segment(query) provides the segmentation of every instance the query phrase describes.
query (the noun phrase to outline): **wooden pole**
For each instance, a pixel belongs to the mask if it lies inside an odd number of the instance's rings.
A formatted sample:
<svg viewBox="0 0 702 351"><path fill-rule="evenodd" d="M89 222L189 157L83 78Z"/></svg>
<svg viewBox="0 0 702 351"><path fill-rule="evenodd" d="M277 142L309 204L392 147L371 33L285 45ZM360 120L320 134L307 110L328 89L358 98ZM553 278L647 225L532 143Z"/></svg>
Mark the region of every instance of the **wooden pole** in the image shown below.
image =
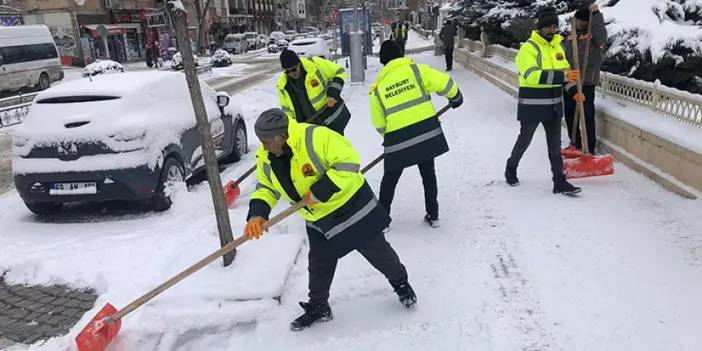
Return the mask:
<svg viewBox="0 0 702 351"><path fill-rule="evenodd" d="M585 127L584 107L582 102L577 102L576 111L576 118L580 117L581 137L581 141L583 148L583 153L588 154L589 152L587 141L587 131ZM577 30L574 17L571 20L571 28L572 36L571 40L573 48L573 55L574 67L579 70L580 69L579 62L579 55L577 39ZM583 87L582 76L577 82L577 92L582 95L582 85ZM574 129L578 127L574 124Z"/></svg>
<svg viewBox="0 0 702 351"><path fill-rule="evenodd" d="M226 204L213 143L207 114L192 54L191 42L186 29L186 20L187 12L174 6L172 10L173 17L176 27L176 36L183 60L184 71L194 110L203 150L203 155L206 165L207 177L214 206L217 225L221 246L223 247L232 242L233 238L228 211ZM237 252L233 250L223 255L225 267L232 263Z"/></svg>

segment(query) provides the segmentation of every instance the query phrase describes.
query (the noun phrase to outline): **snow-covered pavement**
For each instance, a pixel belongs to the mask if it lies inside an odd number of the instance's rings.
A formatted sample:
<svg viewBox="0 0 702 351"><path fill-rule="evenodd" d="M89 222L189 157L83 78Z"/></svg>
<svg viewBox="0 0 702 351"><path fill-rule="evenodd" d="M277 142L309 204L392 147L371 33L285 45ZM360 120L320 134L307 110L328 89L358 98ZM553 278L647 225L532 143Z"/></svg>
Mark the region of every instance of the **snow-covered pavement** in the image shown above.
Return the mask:
<svg viewBox="0 0 702 351"><path fill-rule="evenodd" d="M307 245L298 257L297 250L304 240L304 222L298 218L287 219L259 241L243 245L232 268L222 268L219 260L123 320L123 329L111 350L634 350L698 350L702 342L699 327L702 323L702 202L681 199L618 163L615 176L575 181L585 189L579 199L552 195L544 134L539 130L519 169L521 187L509 188L503 179L504 162L518 132L515 99L459 66L451 73L465 96L465 104L441 118L451 151L437 159L442 228L429 230L423 223L421 180L416 169L407 170L400 182L393 208L393 222L388 238L407 267L420 302L414 311L403 310L387 282L357 252L340 260L330 297L335 320L302 332L289 332L289 322L301 313L296 301L307 300ZM0 197L0 269L9 283L64 283L76 287L93 286L101 295L96 306L68 335L31 346L30 350L57 350L71 348L73 338L106 300L120 307L219 246L207 186L201 183L188 193L182 191L175 208L165 213L95 213L79 210L53 222L38 222L24 207L15 191ZM381 152L380 139L370 122L367 92L380 67L376 59L369 59L368 83L344 88L343 95L353 115L346 133L367 162ZM257 113L276 104L273 78L233 97L246 103L243 107L250 129ZM235 234L242 231L252 179L243 184L243 196L230 213ZM224 171L223 181L237 177L252 161L252 152L245 159ZM443 58L424 53L414 58L443 70ZM366 176L377 191L382 173L380 166ZM442 107L446 100L435 96L435 107ZM272 298L282 290L280 304ZM236 301L255 296L257 301Z"/></svg>

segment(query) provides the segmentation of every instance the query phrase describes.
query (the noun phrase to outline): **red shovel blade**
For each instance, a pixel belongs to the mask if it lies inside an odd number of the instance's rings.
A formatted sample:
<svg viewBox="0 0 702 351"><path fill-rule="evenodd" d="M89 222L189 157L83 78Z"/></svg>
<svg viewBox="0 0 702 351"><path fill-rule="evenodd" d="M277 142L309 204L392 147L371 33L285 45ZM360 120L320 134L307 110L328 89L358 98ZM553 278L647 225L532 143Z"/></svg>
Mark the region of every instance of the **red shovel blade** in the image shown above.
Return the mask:
<svg viewBox="0 0 702 351"><path fill-rule="evenodd" d="M610 175L614 173L613 159L612 155L592 155L588 154L577 158L564 159L564 173L567 179L599 176Z"/></svg>
<svg viewBox="0 0 702 351"><path fill-rule="evenodd" d="M578 158L584 155L582 151L578 150L577 148L572 145L570 145L566 148L561 150L561 154L564 159Z"/></svg>
<svg viewBox="0 0 702 351"><path fill-rule="evenodd" d="M226 204L229 208L231 208L240 195L241 191L239 185L237 184L232 180L225 184L224 188L224 192Z"/></svg>
<svg viewBox="0 0 702 351"><path fill-rule="evenodd" d="M121 320L107 322L106 318L116 313L117 309L112 305L107 303L89 323L78 335L75 339L79 351L104 351L107 346L115 337L119 331L121 326Z"/></svg>

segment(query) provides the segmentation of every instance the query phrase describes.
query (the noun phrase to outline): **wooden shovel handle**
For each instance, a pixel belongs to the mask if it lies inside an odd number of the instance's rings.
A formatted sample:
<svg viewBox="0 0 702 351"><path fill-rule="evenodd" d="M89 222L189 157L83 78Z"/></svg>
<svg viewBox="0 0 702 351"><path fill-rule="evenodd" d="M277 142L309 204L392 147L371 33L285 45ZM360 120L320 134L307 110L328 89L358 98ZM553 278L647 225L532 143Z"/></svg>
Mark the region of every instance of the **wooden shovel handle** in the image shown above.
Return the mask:
<svg viewBox="0 0 702 351"><path fill-rule="evenodd" d="M583 152L587 154L589 150L587 142L587 133L584 112L584 107L582 102L577 102L576 113L574 120L580 119L581 141L583 148ZM571 42L573 53L573 66L580 71L579 58L579 53L577 39L577 27L573 16L571 20ZM582 74L577 83L577 90L578 94L582 94L583 80ZM574 130L578 125L574 123ZM585 74L588 68L585 67Z"/></svg>
<svg viewBox="0 0 702 351"><path fill-rule="evenodd" d="M161 293L202 268L249 240L244 234L196 263L177 274L160 285L143 295L115 313L110 318L113 320L118 320L141 306ZM269 228L278 223L293 213L307 205L303 199L289 208L270 219L263 225L264 230Z"/></svg>
<svg viewBox="0 0 702 351"><path fill-rule="evenodd" d="M212 262L220 257L233 250L248 240L247 236L243 235L226 245L215 251L206 257L172 277L158 286L135 300L109 317L112 320L118 320L140 307L161 293ZM263 224L263 229L266 230L307 205L306 201L303 199L270 219ZM373 167L382 159L383 154L363 169L362 173L364 173ZM447 111L450 106L446 106L437 113L437 117Z"/></svg>

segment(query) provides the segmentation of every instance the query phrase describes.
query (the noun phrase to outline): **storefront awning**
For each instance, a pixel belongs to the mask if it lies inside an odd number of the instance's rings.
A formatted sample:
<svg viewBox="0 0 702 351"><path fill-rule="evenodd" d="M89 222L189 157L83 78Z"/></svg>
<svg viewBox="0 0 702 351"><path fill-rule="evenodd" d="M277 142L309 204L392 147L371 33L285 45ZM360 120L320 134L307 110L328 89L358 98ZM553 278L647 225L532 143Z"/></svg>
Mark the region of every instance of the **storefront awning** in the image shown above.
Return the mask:
<svg viewBox="0 0 702 351"><path fill-rule="evenodd" d="M139 23L124 23L122 24L105 24L103 25L107 30L109 34L114 35L118 35L125 34L128 29L134 29L138 31L136 32L141 32L142 25ZM87 25L83 25L83 28L87 29L92 37L100 37L100 33L97 29L101 24L89 24Z"/></svg>

